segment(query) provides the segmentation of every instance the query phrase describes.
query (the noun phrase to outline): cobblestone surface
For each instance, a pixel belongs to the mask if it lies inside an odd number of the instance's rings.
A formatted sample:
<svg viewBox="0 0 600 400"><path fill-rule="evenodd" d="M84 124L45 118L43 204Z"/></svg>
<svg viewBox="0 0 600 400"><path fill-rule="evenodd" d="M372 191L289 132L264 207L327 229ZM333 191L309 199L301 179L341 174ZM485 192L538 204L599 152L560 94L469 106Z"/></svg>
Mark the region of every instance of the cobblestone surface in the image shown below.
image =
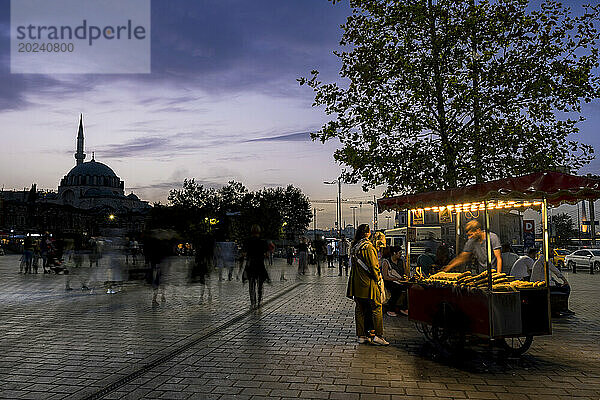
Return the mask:
<svg viewBox="0 0 600 400"><path fill-rule="evenodd" d="M600 275L567 275L572 287L570 306L576 316L554 320L552 336L536 337L530 350L522 358L507 359L486 343L470 343L460 358L445 358L432 347L405 317L385 318L385 332L391 346L385 348L356 344L354 334L353 303L345 297L345 277L337 277L337 270L325 269L327 276L295 276L294 268L277 259L271 272L274 284L265 286L266 303L259 311L249 311L246 286L239 281L219 281L216 276L211 280L212 298L199 302L200 287L187 284L188 261L183 258L174 259L167 278L166 301L157 307L151 307L152 289L138 283L122 285L117 293L107 294L102 282L111 278L108 259L96 270L83 269L78 276L46 275L18 275L18 256L0 256L1 289L0 399L82 399L86 398L217 399L305 398L347 399L454 398L503 399L600 399L600 312L597 305L600 281ZM78 286L83 276L92 290L65 291L66 278L70 279L72 288ZM287 281L279 281L280 270L285 270Z"/></svg>

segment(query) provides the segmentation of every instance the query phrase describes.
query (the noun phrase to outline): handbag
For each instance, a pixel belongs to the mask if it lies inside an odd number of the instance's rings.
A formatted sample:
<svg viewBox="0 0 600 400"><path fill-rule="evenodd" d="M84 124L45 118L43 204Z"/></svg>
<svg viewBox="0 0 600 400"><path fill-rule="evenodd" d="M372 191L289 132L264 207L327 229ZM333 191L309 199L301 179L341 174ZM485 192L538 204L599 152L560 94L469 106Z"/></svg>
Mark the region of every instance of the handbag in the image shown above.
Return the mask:
<svg viewBox="0 0 600 400"><path fill-rule="evenodd" d="M383 279L379 279L379 281L377 281L377 285L380 293L379 298L381 304L386 304L389 299L390 296L387 295L384 285L384 283ZM373 275L367 265L358 257L356 257L356 261L357 260L359 265L371 276Z"/></svg>
<svg viewBox="0 0 600 400"><path fill-rule="evenodd" d="M380 279L378 283L378 285L380 292L380 300L381 304L386 304L389 300L390 297L386 291L383 279Z"/></svg>

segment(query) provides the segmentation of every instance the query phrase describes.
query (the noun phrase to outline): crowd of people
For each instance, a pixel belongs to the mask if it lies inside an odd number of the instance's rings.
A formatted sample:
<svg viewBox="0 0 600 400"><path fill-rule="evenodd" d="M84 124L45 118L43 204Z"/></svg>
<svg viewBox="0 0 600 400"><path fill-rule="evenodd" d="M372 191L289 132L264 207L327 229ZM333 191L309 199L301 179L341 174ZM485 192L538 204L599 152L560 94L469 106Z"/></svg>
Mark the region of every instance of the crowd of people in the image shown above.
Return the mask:
<svg viewBox="0 0 600 400"><path fill-rule="evenodd" d="M301 237L297 246L290 245L286 246L286 256L288 265L293 265L296 260L298 263L298 275L305 275L309 273L309 265L315 265L316 269L315 273L319 276L323 274L323 267L326 263L328 268L336 268L337 262L338 276L349 275L349 257L350 241L342 234L342 239L338 241L330 239L318 238L311 240L306 237Z"/></svg>
<svg viewBox="0 0 600 400"><path fill-rule="evenodd" d="M154 229L146 231L139 237L91 237L87 239L80 237L60 237L47 233L39 237L26 236L21 242L22 254L19 265L19 272L25 274L37 274L39 266L44 273L52 273L69 275L65 280L67 290L73 290L71 285L79 279L82 289L88 289L89 280L97 279L104 282L104 286L108 293L116 293L119 282L129 279L142 279L153 288L152 305L157 306L166 301L165 286L172 256L181 255L193 255L193 261L190 265L188 282L192 284L200 283L200 302L207 296L211 300L210 280L213 275L217 275L219 280L241 280L249 285L250 302L252 308L258 308L262 302L263 284L270 280L266 267L273 264L274 243L261 238L261 229L257 224L250 228L250 236L245 240L238 243L231 241L216 241L212 235L207 234L198 236L192 244L182 244L182 239L175 231L168 229ZM89 262L89 268L84 268L86 258ZM301 264L306 269L306 256ZM285 280L282 270L281 280Z"/></svg>
<svg viewBox="0 0 600 400"><path fill-rule="evenodd" d="M383 232L371 232L367 224L359 225L352 242L343 236L340 241L310 240L302 236L297 245L284 248L289 265L297 259L298 275L309 274L309 264L316 265L316 274L322 275L322 265L333 269L337 261L338 276L348 276L347 296L355 301L356 334L360 343L388 345L383 336L383 314L393 317L408 314L407 288L406 281L416 274L427 276L439 271L462 270L470 263L475 273L487 269L487 238L478 221L471 221L466 225L467 241L462 251L453 259L451 249L443 244L436 246L435 254L429 246L409 266L404 257L404 250L398 246L388 246ZM263 283L272 281L266 267L272 265L276 244L261 237L261 226L252 225L248 239L238 243L230 241L217 242L211 235L200 235L193 244L180 250L177 246L181 239L174 231L162 229L149 230L140 238L133 237L113 242L109 250L111 257L109 264L112 280L123 279L119 264L115 259L124 255L126 265L143 267L145 281L153 287L152 306L159 306L158 297L165 302L165 271L169 266L168 258L177 254L188 255L188 250L193 249L194 258L189 275L190 282L200 284L200 302L212 298L210 280L212 275L217 275L219 280L242 280L248 287L251 309L259 308L263 300ZM41 266L43 273L66 273L81 271L86 254L91 268L98 266L103 254L103 241L93 237L86 241L75 239L57 239L46 233L38 240L28 237L23 240L23 249L19 273L36 274ZM527 255L517 256L508 245L501 245L498 236L490 232L492 267L499 272L503 271L521 280L545 281L544 260L539 249L530 249ZM568 295L570 291L569 283L560 270L550 263L550 273L563 282L551 281L554 290ZM87 288L85 274L81 274L81 288ZM71 279L67 279L67 289L70 289ZM281 280L286 280L282 269ZM113 287L109 286L107 293L111 293Z"/></svg>

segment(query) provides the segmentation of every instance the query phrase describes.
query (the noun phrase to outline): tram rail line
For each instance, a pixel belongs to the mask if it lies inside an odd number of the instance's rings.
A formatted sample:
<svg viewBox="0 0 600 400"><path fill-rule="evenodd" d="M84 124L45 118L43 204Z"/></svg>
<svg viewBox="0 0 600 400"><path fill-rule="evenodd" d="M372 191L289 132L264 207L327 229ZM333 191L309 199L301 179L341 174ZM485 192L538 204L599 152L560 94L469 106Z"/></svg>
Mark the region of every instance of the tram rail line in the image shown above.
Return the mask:
<svg viewBox="0 0 600 400"><path fill-rule="evenodd" d="M147 373L206 340L212 336L242 321L253 314L254 310L248 310L237 315L209 330L195 335L196 336L166 353L159 356L155 359L129 373L115 381L83 397L84 400L93 400L100 399L123 386ZM301 286L305 285L305 283L297 283L292 286L284 289L278 292L270 298L264 301L261 307L264 307L275 302L281 298L289 294ZM68 398L80 398L76 393L72 396Z"/></svg>

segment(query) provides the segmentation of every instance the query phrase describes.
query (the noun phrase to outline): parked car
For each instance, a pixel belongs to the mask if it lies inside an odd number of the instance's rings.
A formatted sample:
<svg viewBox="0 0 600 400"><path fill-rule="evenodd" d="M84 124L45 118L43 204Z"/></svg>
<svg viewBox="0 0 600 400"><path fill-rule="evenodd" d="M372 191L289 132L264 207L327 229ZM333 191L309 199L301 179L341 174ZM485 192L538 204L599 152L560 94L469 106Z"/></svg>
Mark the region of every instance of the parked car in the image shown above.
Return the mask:
<svg viewBox="0 0 600 400"><path fill-rule="evenodd" d="M558 248L560 249L553 249L551 255L550 253L550 258L553 263L557 268L562 269L565 267L565 257L571 253L568 249L562 249Z"/></svg>
<svg viewBox="0 0 600 400"><path fill-rule="evenodd" d="M564 262L568 269L572 270L577 269L589 269L591 264L593 265L595 270L600 270L600 249L582 249L574 252L570 254L565 256Z"/></svg>

